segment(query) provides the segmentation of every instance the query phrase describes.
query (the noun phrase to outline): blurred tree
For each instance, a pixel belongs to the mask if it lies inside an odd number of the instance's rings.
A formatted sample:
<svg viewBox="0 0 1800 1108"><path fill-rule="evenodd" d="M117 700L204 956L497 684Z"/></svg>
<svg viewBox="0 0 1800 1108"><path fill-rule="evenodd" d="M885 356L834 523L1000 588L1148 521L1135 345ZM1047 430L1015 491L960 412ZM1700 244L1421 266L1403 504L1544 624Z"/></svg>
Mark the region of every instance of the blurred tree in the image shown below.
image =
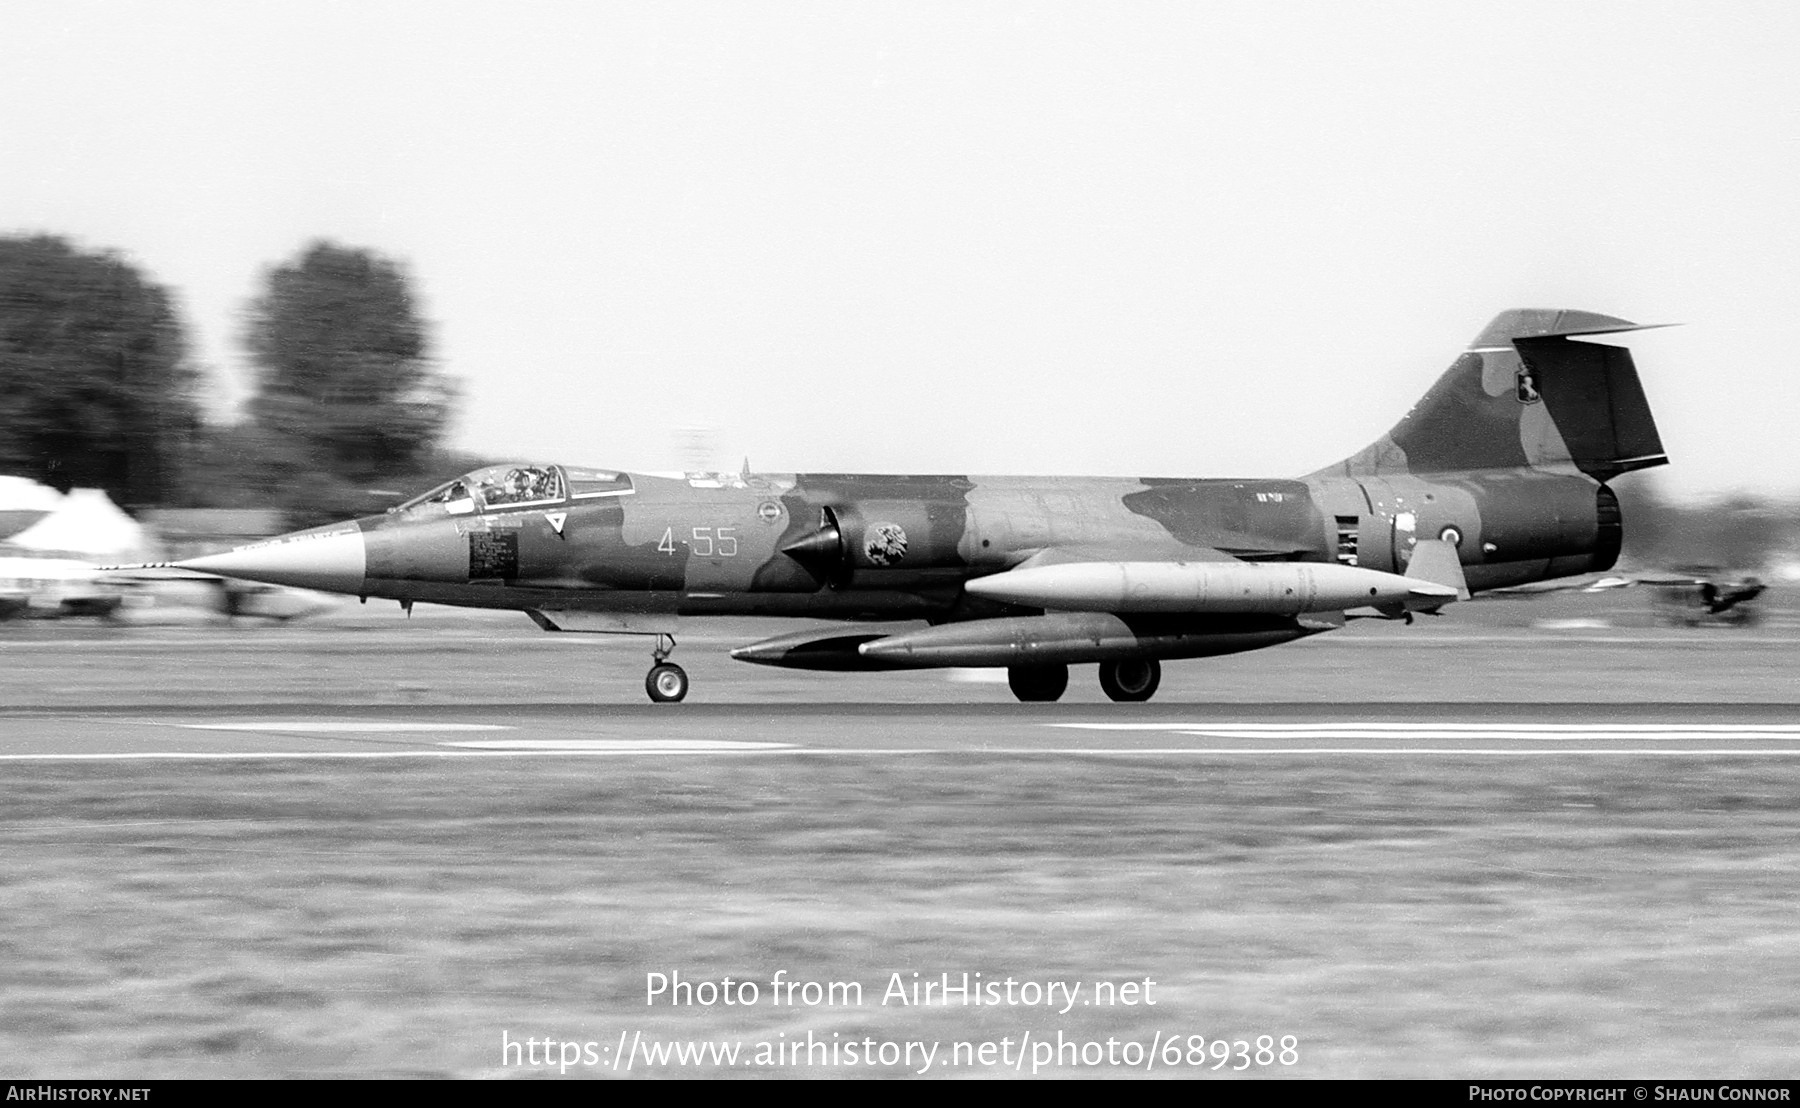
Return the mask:
<svg viewBox="0 0 1800 1108"><path fill-rule="evenodd" d="M113 252L81 253L62 238L41 235L0 237L0 471L30 477L61 488L99 487L124 506L162 505L181 496L185 455L201 424L195 393L200 377L187 360L184 333L167 293Z"/></svg>
<svg viewBox="0 0 1800 1108"><path fill-rule="evenodd" d="M1696 513L1703 521L1702 531L1709 538L1705 548L1705 561L1723 568L1756 571L1769 564L1785 551L1788 512L1776 503L1754 494L1739 491Z"/></svg>
<svg viewBox="0 0 1800 1108"><path fill-rule="evenodd" d="M251 304L246 341L257 370L257 390L247 409L255 431L248 458L263 469L253 480L275 494L299 524L378 510L383 499L370 489L412 483L435 455L450 412L455 389L431 361L428 335L401 267L375 252L322 242L311 243L294 261L267 272L264 293Z"/></svg>
<svg viewBox="0 0 1800 1108"><path fill-rule="evenodd" d="M1742 491L1709 501L1678 502L1670 498L1656 476L1631 474L1613 485L1620 499L1625 529L1624 556L1636 570L1731 570L1751 573L1787 555L1792 547L1794 508L1766 495Z"/></svg>

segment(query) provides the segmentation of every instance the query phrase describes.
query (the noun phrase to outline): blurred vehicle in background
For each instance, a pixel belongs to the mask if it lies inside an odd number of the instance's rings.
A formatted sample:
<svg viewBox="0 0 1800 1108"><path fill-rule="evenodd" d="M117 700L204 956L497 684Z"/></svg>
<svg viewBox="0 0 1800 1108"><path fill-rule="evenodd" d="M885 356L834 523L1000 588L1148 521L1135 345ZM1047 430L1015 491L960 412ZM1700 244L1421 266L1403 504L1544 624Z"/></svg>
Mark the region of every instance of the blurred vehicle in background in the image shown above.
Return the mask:
<svg viewBox="0 0 1800 1108"><path fill-rule="evenodd" d="M52 618L64 616L107 616L118 610L125 599L119 590L105 583L93 565L73 559L23 556L0 556L0 618Z"/></svg>
<svg viewBox="0 0 1800 1108"><path fill-rule="evenodd" d="M1644 576L1639 582L1651 588L1652 609L1658 621L1666 625L1696 627L1711 624L1742 627L1754 626L1760 621L1761 611L1753 602L1768 588L1757 576L1734 576L1716 567L1686 565L1666 575Z"/></svg>
<svg viewBox="0 0 1800 1108"><path fill-rule="evenodd" d="M96 562L154 549L144 528L98 490L78 489L65 494L20 477L0 478L0 504L14 506L8 514L13 521L29 520L0 542L0 617L56 618L66 616L111 616L122 608L125 594L96 568Z"/></svg>
<svg viewBox="0 0 1800 1108"><path fill-rule="evenodd" d="M285 622L319 614L339 607L341 599L308 590L231 580L213 575L170 569L123 573L103 572L100 581L121 600L107 615L115 621L133 624L155 624L230 621L243 619Z"/></svg>
<svg viewBox="0 0 1800 1108"><path fill-rule="evenodd" d="M1762 610L1752 603L1769 588L1757 575L1738 575L1709 566L1688 565L1665 571L1659 570L1627 575L1587 575L1489 591L1483 599L1535 599L1551 595L1592 594L1639 586L1649 589L1651 614L1657 623L1668 626L1695 627L1711 625L1750 627L1760 623Z"/></svg>
<svg viewBox="0 0 1800 1108"><path fill-rule="evenodd" d="M76 489L65 495L21 477L0 477L0 619L98 617L121 623L179 623L233 621L242 618L287 622L337 607L338 599L307 590L229 580L215 575L175 570L121 574L98 569L98 565L154 557L168 545L161 527L149 527L123 512L100 490ZM269 513L191 512L161 514L177 548L191 553L230 546L279 528Z"/></svg>

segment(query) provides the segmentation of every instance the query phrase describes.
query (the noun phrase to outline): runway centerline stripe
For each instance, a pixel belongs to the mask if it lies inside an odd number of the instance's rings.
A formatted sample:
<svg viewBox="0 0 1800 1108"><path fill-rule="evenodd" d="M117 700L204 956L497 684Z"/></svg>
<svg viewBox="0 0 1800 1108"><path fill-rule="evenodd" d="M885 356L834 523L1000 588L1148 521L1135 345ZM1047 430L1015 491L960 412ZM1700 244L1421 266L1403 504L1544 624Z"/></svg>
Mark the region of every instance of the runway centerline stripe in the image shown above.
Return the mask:
<svg viewBox="0 0 1800 1108"><path fill-rule="evenodd" d="M177 725L186 729L218 731L297 733L428 733L509 731L517 729L510 725L392 721L369 721L304 720L300 721L251 721L220 723L185 723Z"/></svg>
<svg viewBox="0 0 1800 1108"><path fill-rule="evenodd" d="M1081 722L1049 722L1048 727L1105 731L1161 731L1293 735L1315 734L1325 736L1350 731L1410 732L1442 732L1474 735L1524 732L1581 735L1600 733L1691 733L1800 735L1800 724L1638 724L1634 723L1594 724L1482 723L1375 721L1288 724L1185 721L1147 723Z"/></svg>
<svg viewBox="0 0 1800 1108"><path fill-rule="evenodd" d="M1497 730L1475 733L1452 730L1438 730L1395 732L1382 729L1346 729L1327 732L1247 731L1206 728L1164 732L1158 734L1177 734L1195 737L1249 740L1264 739L1317 739L1415 741L1419 740L1502 739L1537 742L1623 741L1677 741L1742 740L1785 741L1800 737L1793 733L1775 733L1748 731L1675 731L1647 733L1629 730L1613 730L1577 733L1546 732L1520 729Z"/></svg>
<svg viewBox="0 0 1800 1108"><path fill-rule="evenodd" d="M794 748L792 743L723 740L645 739L508 739L504 740L473 740L442 743L441 746L468 749L514 751L566 752L628 752L665 753L750 751Z"/></svg>

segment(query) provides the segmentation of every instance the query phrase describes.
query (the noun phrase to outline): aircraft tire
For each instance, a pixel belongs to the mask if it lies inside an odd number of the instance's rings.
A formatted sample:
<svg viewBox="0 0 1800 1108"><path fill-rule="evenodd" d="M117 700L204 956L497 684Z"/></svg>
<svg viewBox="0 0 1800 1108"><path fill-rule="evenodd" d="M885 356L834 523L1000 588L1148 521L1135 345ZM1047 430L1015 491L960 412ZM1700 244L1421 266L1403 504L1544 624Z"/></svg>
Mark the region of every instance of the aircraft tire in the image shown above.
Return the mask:
<svg viewBox="0 0 1800 1108"><path fill-rule="evenodd" d="M1066 665L1047 665L1043 666L1016 666L1008 668L1008 683L1016 697L1023 702L1054 702L1062 696L1068 686L1068 670Z"/></svg>
<svg viewBox="0 0 1800 1108"><path fill-rule="evenodd" d="M645 686L647 694L653 702L662 703L680 702L686 696L689 688L689 678L681 667L672 663L659 663L651 668L646 678Z"/></svg>
<svg viewBox="0 0 1800 1108"><path fill-rule="evenodd" d="M1118 702L1141 702L1150 700L1160 686L1160 663L1154 659L1103 662L1099 668L1099 678L1102 689L1111 700Z"/></svg>

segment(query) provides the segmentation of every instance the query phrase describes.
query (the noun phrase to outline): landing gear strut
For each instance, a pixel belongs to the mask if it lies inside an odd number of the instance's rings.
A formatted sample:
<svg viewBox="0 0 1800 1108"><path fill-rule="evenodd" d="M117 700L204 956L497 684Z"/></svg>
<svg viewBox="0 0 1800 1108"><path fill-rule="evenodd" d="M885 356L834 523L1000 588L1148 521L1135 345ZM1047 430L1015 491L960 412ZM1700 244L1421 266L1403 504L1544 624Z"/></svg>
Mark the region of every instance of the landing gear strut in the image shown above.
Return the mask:
<svg viewBox="0 0 1800 1108"><path fill-rule="evenodd" d="M1008 683L1017 698L1024 702L1053 702L1059 699L1066 689L1068 682L1068 670L1066 665L1045 665L1041 666L1016 666L1008 668Z"/></svg>
<svg viewBox="0 0 1800 1108"><path fill-rule="evenodd" d="M1146 702L1153 696L1160 684L1160 663L1154 659L1103 662L1099 668L1099 679L1103 690L1110 699L1117 702Z"/></svg>
<svg viewBox="0 0 1800 1108"><path fill-rule="evenodd" d="M645 686L647 694L653 702L664 703L680 702L686 695L689 687L689 678L681 667L666 660L676 645L672 635L658 634L653 652L653 665L646 678Z"/></svg>

